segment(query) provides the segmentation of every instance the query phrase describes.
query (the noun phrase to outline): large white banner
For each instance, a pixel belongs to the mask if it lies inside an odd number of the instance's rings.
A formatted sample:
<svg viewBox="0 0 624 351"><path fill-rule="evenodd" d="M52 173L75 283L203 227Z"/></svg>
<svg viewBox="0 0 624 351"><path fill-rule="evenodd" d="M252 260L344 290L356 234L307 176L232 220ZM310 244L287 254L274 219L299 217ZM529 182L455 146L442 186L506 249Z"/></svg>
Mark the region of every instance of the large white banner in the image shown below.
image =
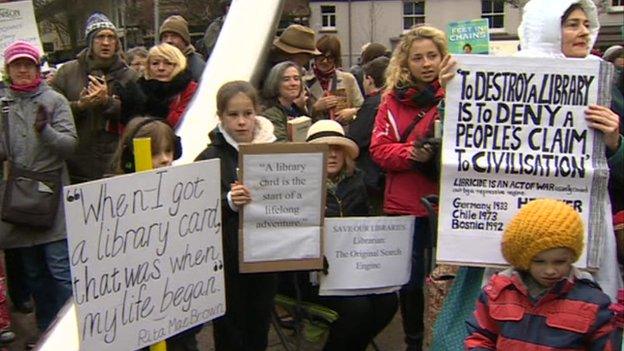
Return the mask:
<svg viewBox="0 0 624 351"><path fill-rule="evenodd" d="M320 295L346 295L338 290L372 289L394 287L404 285L410 278L414 216L398 216L396 217L359 217L325 218L324 253L329 266L327 275L320 274ZM371 292L366 290L362 294Z"/></svg>
<svg viewBox="0 0 624 351"><path fill-rule="evenodd" d="M192 327L225 314L225 305L221 234L220 177L219 160L210 160L181 166L164 168L65 187L65 206L74 299L77 310L80 345L80 350L133 350L150 345Z"/></svg>
<svg viewBox="0 0 624 351"><path fill-rule="evenodd" d="M500 249L500 239L505 225L523 205L535 198L555 198L565 201L580 213L586 226L585 243L592 249L592 233L600 234L603 230L598 229L603 221L607 171L602 140L596 132L587 126L584 115L588 105L599 103L605 94L604 87L610 84L599 60L540 59L457 55L458 67L456 76L447 87L442 160L443 164L440 199L438 261L474 264L505 264ZM594 250L588 262L587 246L578 262L579 267L594 266L598 248Z"/></svg>
<svg viewBox="0 0 624 351"><path fill-rule="evenodd" d="M43 52L34 12L32 1L21 1L0 3L0 52L4 52L5 48L18 39L30 42ZM4 67L4 57L0 54L0 67Z"/></svg>

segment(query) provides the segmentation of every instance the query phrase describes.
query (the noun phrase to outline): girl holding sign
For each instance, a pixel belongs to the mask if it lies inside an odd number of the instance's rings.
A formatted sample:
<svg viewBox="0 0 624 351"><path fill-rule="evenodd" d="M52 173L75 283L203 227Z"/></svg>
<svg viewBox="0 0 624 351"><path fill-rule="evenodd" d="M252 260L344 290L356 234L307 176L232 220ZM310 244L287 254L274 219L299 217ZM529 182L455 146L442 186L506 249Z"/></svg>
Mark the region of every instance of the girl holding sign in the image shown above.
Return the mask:
<svg viewBox="0 0 624 351"><path fill-rule="evenodd" d="M171 166L173 161L181 157L182 149L180 141L172 128L165 120L149 117L134 117L127 125L121 138L116 151L113 157L113 169L115 174L133 173L136 171L133 141L136 138L149 138L151 146L151 161L153 169ZM185 330L165 340L169 351L194 351L198 350L195 335L201 330L202 325ZM142 349L147 351L147 348Z"/></svg>
<svg viewBox="0 0 624 351"><path fill-rule="evenodd" d="M410 280L401 290L400 303L404 329L409 350L421 350L423 337L424 281L424 252L427 244L428 230L427 211L420 201L422 197L433 194L438 194L439 189L435 164L436 144L430 140L434 135L434 123L438 118L437 104L444 96L444 91L441 87L438 78L442 59L447 55L447 43L445 33L435 28L427 26L420 26L412 29L404 35L394 52L387 69L386 90L376 116L370 147L370 152L374 161L386 171L386 180L383 209L387 215L416 215L412 253L412 270Z"/></svg>
<svg viewBox="0 0 624 351"><path fill-rule="evenodd" d="M308 132L307 141L311 143L329 144L330 148L327 159L326 169L327 175L327 191L325 217L371 216L363 172L355 168L355 159L358 155L359 149L356 143L345 136L343 128L338 122L331 120L321 120L312 125ZM318 290L315 288L313 298L318 298L318 302L330 308L338 313L339 318L332 323L329 335L323 350L327 351L354 350L366 350L367 346L391 321L397 310L397 293L376 294L353 296L336 296L318 297Z"/></svg>
<svg viewBox="0 0 624 351"><path fill-rule="evenodd" d="M267 348L270 316L277 287L277 275L273 273L265 273L243 274L239 273L238 255L238 234L239 222L238 209L251 201L250 189L238 182L237 172L238 162L238 143L270 143L276 140L272 123L267 119L257 115L258 107L258 97L256 91L247 81L232 81L223 85L217 92L217 111L219 122L216 128L209 133L211 144L195 160L221 159L221 182L223 247L226 294L226 315L214 320L214 337L216 351L263 350Z"/></svg>

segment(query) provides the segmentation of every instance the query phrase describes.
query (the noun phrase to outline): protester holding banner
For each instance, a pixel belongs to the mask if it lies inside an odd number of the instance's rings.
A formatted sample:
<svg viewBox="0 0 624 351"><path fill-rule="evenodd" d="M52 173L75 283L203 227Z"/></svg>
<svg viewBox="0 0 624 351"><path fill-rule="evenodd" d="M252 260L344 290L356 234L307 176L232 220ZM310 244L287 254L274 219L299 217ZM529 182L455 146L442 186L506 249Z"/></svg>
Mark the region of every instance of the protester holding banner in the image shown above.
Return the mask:
<svg viewBox="0 0 624 351"><path fill-rule="evenodd" d="M327 191L325 217L370 216L370 209L362 171L355 168L355 159L359 152L357 144L345 136L343 128L338 122L329 120L321 120L312 125L308 132L307 141L311 143L318 143L329 144L330 148L327 159L326 169L327 175ZM339 318L331 324L330 332L323 350L327 351L354 350L365 350L374 337L389 324L396 312L397 306L397 297L395 292L390 293L353 296L326 296L318 297L318 287L313 287L312 297L320 303L330 308L338 313ZM332 267L327 268L330 272Z"/></svg>
<svg viewBox="0 0 624 351"><path fill-rule="evenodd" d="M600 290L589 273L578 270L574 265L583 250L583 222L580 215L569 205L561 201L549 199L539 199L530 202L521 209L506 226L502 239L501 250L505 259L512 267L493 276L481 292L474 314L466 321L469 334L464 343L465 350L496 350L515 351L531 349L584 350L619 350L622 339L621 332L617 330L613 322L614 313L609 309L611 304L608 296Z"/></svg>
<svg viewBox="0 0 624 351"><path fill-rule="evenodd" d="M539 0L530 0L525 7L523 20L518 30L520 37L522 50L516 55L523 57L595 58L588 53L598 35L599 25L595 4L589 0L563 0L559 1ZM468 306L476 302L483 275L483 269L462 267L456 277L452 289L435 324L433 350L460 348L466 333L464 326L459 321L470 313ZM621 284L615 250L615 239L611 233L605 233L606 242L602 257L601 270L593 275L604 291L615 301L618 288ZM618 134L616 125L617 115L605 107L596 106L588 108L587 118L590 125L604 133L608 156L615 150L609 151L621 138ZM441 76L451 79L456 69L451 58L444 61ZM612 178L617 172L617 167L613 168L613 162L617 162L618 155L624 155L620 140L620 147L609 159ZM621 163L624 157L618 156ZM621 197L621 193L614 195Z"/></svg>
<svg viewBox="0 0 624 351"><path fill-rule="evenodd" d="M265 118L257 115L259 101L256 91L247 81L233 81L223 85L217 92L217 111L219 122L217 127L209 133L211 143L195 160L205 160L219 158L221 163L221 199L224 265L226 292L226 315L214 321L214 337L216 351L263 350L267 348L270 316L277 287L277 277L275 273L240 274L238 259L239 251L238 231L239 225L239 208L251 202L250 191L245 185L238 183L238 143L270 143L276 140L271 122Z"/></svg>
<svg viewBox="0 0 624 351"><path fill-rule="evenodd" d="M69 100L76 123L79 139L79 145L74 156L67 160L69 172L73 184L92 180L101 179L110 166L111 159L118 142L122 119L126 120L135 115L142 104L140 100L140 89L136 83L137 73L130 69L121 57L121 45L114 24L102 13L96 12L89 17L86 24L85 35L88 47L78 54L77 59L62 65L52 81L51 86L62 94Z"/></svg>
<svg viewBox="0 0 624 351"><path fill-rule="evenodd" d="M193 79L191 71L187 68L187 60L180 50L174 46L166 43L162 43L151 48L148 53L146 70L144 76L140 78L138 82L145 97L145 102L143 106L143 114L164 120L168 124L175 129L180 125L185 111L196 91L198 85Z"/></svg>
<svg viewBox="0 0 624 351"><path fill-rule="evenodd" d="M437 79L441 61L447 54L446 34L438 29L427 26L420 26L412 29L404 35L394 52L389 64L386 83L387 88L376 116L370 150L373 160L379 164L386 173L384 212L389 215L399 215L410 214L416 216L412 254L412 273L410 281L401 291L400 302L404 329L409 350L421 350L423 337L423 311L424 253L428 240L428 224L427 211L420 201L422 197L438 193L438 182L434 164L436 151L435 144L430 140L434 135L434 123L438 116L437 104L445 95Z"/></svg>
<svg viewBox="0 0 624 351"><path fill-rule="evenodd" d="M126 174L135 172L135 157L132 144L134 138L150 138L151 150L152 169L171 166L174 160L178 159L181 155L181 145L173 129L164 121L148 117L135 117L127 125L122 135L113 159L113 170L115 174ZM168 350L179 351L198 351L197 341L195 335L201 330L202 326L200 326L188 329L166 340Z"/></svg>
<svg viewBox="0 0 624 351"><path fill-rule="evenodd" d="M532 0L526 5L522 24L518 29L521 39L522 50L518 55L525 57L559 57L589 59L598 59L590 54L590 50L595 42L599 31L599 25L596 6L591 0L571 0L552 2L545 0ZM614 167L613 162L624 147L619 130L619 116L608 107L595 105L590 105L586 111L586 118L588 125L602 133L611 169L611 175L621 173L621 168ZM603 252L601 268L595 275L596 279L604 291L615 300L616 290L622 284L617 263L613 235L606 233L606 247ZM622 197L621 193L611 193L612 198Z"/></svg>
<svg viewBox="0 0 624 351"><path fill-rule="evenodd" d="M50 324L72 293L64 213L61 194L62 186L70 183L65 161L74 152L77 142L76 130L68 101L61 95L50 88L41 78L40 65L41 54L37 48L25 41L16 41L4 50L5 70L8 74L9 87L2 101L2 134L3 145L0 159L8 162L8 178L2 181L2 220L0 224L0 249L14 249L14 253L22 260L24 279L32 292L36 309L36 324L39 332L43 332ZM42 216L30 220L25 216L8 215L20 209L30 210ZM43 214L41 208L31 208L50 199ZM23 191L26 187L32 191L19 193L16 178L21 182ZM36 226L34 220L51 218ZM40 193L51 194L43 199ZM39 180L43 175L49 182ZM24 203L27 198L32 203Z"/></svg>
<svg viewBox="0 0 624 351"><path fill-rule="evenodd" d="M344 125L348 124L352 121L363 102L363 97L360 91L355 78L351 73L342 71L341 50L341 43L337 36L331 35L327 35L320 38L316 43L316 47L322 54L315 57L312 66L313 75L309 75L305 77L306 84L309 88L312 107L311 114L316 119L334 119Z"/></svg>
<svg viewBox="0 0 624 351"><path fill-rule="evenodd" d="M295 102L304 93L304 89L302 81L302 70L297 64L291 61L286 61L277 64L271 70L264 83L263 92L263 97L266 101L268 106L261 114L267 118L273 123L274 129L274 133L278 141L283 142L288 141L287 121L291 119L309 114L306 110L299 107Z"/></svg>

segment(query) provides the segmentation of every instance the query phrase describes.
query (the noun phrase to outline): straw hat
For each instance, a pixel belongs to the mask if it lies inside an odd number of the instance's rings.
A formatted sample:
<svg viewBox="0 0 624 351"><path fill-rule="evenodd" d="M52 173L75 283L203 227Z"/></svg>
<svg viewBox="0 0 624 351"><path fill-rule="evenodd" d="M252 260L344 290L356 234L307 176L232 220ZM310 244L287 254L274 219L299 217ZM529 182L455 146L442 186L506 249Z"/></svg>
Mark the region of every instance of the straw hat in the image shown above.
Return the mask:
<svg viewBox="0 0 624 351"><path fill-rule="evenodd" d="M313 124L308 131L306 141L310 143L319 143L342 146L349 156L350 158L354 159L358 157L359 149L356 143L345 135L343 127L337 122L333 120L320 120Z"/></svg>
<svg viewBox="0 0 624 351"><path fill-rule="evenodd" d="M305 53L313 55L320 55L321 53L316 49L315 40L315 34L313 30L307 27L297 24L293 24L286 28L280 36L274 40L273 45L285 52L290 54Z"/></svg>

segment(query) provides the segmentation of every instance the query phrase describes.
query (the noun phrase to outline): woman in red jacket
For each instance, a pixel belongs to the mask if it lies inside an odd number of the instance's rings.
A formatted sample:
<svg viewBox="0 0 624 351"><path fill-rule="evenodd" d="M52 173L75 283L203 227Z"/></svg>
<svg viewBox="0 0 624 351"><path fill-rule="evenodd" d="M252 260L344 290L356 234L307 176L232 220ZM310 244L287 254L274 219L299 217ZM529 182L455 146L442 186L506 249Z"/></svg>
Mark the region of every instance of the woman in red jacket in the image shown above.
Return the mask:
<svg viewBox="0 0 624 351"><path fill-rule="evenodd" d="M444 32L432 27L420 26L412 29L404 36L394 52L387 70L386 92L378 109L370 147L371 156L386 172L386 179L384 203L384 212L389 215L416 215L412 255L412 270L410 281L401 289L400 304L408 350L422 350L423 312L424 252L428 239L428 227L427 212L420 200L424 196L438 193L438 182L434 156L437 151L434 143L428 142L434 135L434 123L438 116L437 104L444 96L444 91L441 87L438 78L442 59L447 55L447 44Z"/></svg>
<svg viewBox="0 0 624 351"><path fill-rule="evenodd" d="M164 120L175 130L181 122L183 115L197 88L197 83L193 80L191 72L188 70L186 57L180 50L169 44L164 43L153 47L148 51L147 66L144 77L140 78L138 82L145 97L145 102L142 114Z"/></svg>

